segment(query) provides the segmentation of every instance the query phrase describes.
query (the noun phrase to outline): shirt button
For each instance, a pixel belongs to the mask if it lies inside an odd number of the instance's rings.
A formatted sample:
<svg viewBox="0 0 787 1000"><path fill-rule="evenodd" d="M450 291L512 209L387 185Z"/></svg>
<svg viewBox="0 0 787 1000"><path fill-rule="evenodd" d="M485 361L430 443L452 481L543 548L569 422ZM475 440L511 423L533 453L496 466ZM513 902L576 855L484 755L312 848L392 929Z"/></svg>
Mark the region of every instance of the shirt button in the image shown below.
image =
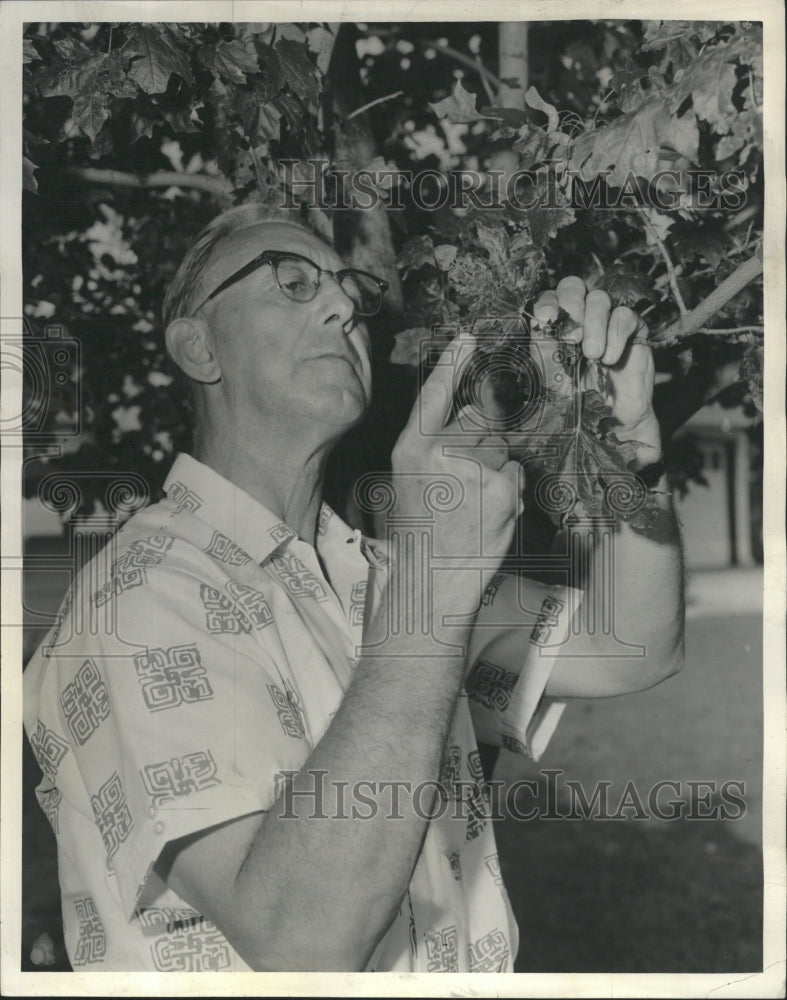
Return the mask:
<svg viewBox="0 0 787 1000"><path fill-rule="evenodd" d="M147 813L150 818L155 818L158 812L157 808L153 804L148 807Z"/></svg>
<svg viewBox="0 0 787 1000"><path fill-rule="evenodd" d="M155 835L159 836L163 834L165 830L165 825L162 821L157 821L154 825L153 830Z"/></svg>

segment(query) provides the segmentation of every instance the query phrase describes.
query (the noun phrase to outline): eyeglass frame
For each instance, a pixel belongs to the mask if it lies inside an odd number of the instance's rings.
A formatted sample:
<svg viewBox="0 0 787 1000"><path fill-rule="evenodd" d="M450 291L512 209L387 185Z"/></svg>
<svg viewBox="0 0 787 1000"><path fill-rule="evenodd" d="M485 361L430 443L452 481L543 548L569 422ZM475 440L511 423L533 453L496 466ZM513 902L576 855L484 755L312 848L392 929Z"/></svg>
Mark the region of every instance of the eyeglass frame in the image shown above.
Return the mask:
<svg viewBox="0 0 787 1000"><path fill-rule="evenodd" d="M335 271L323 268L307 257L292 251L265 250L234 272L220 284L192 311L192 315L196 314L202 307L222 292L260 268L268 264L272 266L274 278L279 289L289 301L305 303L315 300L321 286L321 278L324 273L332 276L340 285L344 277L348 275L359 274L371 279L377 283L380 293L380 303L373 313L361 313L356 307L353 314L364 317L376 315L382 305L382 297L389 287L389 282L368 272L354 268L345 268ZM317 283L313 295L308 299L296 299L286 293L279 282L276 264L283 258L293 258L306 262L317 270Z"/></svg>

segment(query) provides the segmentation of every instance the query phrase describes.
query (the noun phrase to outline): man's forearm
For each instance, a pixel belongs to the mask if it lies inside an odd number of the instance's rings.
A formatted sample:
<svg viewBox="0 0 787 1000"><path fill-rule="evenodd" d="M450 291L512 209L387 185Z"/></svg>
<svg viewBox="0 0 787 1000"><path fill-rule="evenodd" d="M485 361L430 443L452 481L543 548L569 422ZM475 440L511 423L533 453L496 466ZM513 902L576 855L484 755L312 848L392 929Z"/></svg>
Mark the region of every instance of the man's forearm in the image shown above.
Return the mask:
<svg viewBox="0 0 787 1000"><path fill-rule="evenodd" d="M384 656L363 656L333 720L291 785L250 833L231 883L211 900L190 898L217 923L244 960L257 970L362 970L393 918L409 883L426 830L431 803L425 794L415 809L409 790L437 779L464 672L467 629L453 629L443 637L458 644L453 656L434 656L434 640L404 633L386 640ZM169 884L187 898L203 860L196 853L184 863L183 851ZM387 627L386 598L397 585L397 573L393 573L382 605L364 638L369 647L385 637ZM452 605L434 609L436 615L472 610L469 587L466 597L459 594ZM385 782L408 782L398 797L398 819L391 819L392 790ZM362 809L353 798L353 788L366 781ZM416 592L413 597L416 604L427 597ZM230 828L225 835L241 836Z"/></svg>
<svg viewBox="0 0 787 1000"><path fill-rule="evenodd" d="M636 530L623 521L613 527L600 525L583 536L575 532L587 558L586 578L576 581L585 590L576 633L562 647L546 689L548 695L558 697L601 697L638 691L651 687L682 668L684 615L683 566L680 535L670 495L663 480L654 488L653 499L658 511L650 528ZM636 647L628 657L624 643Z"/></svg>

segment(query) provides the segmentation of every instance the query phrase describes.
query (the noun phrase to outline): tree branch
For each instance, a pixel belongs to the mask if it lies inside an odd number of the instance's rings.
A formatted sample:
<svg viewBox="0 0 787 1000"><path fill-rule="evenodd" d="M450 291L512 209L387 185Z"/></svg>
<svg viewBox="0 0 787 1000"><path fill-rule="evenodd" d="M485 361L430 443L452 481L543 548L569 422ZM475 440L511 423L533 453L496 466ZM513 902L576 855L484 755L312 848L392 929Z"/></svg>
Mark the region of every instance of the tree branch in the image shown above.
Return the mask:
<svg viewBox="0 0 787 1000"><path fill-rule="evenodd" d="M658 234L645 209L640 208L639 212L643 219L645 226L656 244L665 263L668 279L673 296L680 312L681 317L685 317L688 311L678 285L676 269L664 243Z"/></svg>
<svg viewBox="0 0 787 1000"><path fill-rule="evenodd" d="M404 92L400 90L376 99L356 109L346 116L345 120L349 120L363 113L372 107L400 96Z"/></svg>
<svg viewBox="0 0 787 1000"><path fill-rule="evenodd" d="M673 324L658 333L648 341L653 346L663 346L675 343L703 327L709 319L719 311L748 284L762 273L763 265L761 257L755 256L744 262L703 300L699 305Z"/></svg>
<svg viewBox="0 0 787 1000"><path fill-rule="evenodd" d="M230 200L233 189L229 181L224 178L207 175L165 171L148 174L137 174L111 169L83 167L67 167L66 173L88 183L141 188L169 187L173 186L188 187L201 190L221 200Z"/></svg>

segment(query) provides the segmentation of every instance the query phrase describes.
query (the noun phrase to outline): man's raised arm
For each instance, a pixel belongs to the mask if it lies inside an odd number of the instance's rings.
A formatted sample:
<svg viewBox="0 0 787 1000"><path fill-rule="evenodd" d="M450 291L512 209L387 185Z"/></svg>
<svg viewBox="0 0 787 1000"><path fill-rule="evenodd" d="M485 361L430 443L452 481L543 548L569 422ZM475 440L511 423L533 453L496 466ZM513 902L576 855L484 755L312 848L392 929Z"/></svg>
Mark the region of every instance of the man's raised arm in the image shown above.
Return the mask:
<svg viewBox="0 0 787 1000"><path fill-rule="evenodd" d="M555 539L558 547L574 544L582 555L573 584L585 590L579 624L562 646L546 687L548 697L596 697L622 694L647 689L680 670L683 664L684 605L681 539L663 470L649 487L656 512L649 528L633 528L620 518L614 526L599 524L588 530L573 529L571 543L565 530ZM619 440L635 442L635 469L658 468L662 455L660 429L651 404L655 372L651 350L644 341L645 324L627 307L612 309L609 297L603 290L586 292L582 280L571 277L559 283L555 292L544 294L535 305L536 320L553 321L562 307L577 325L564 339L580 345L584 357L602 366L609 389L608 402L617 421L614 431ZM626 657L623 642L640 648ZM615 622L615 636L601 624Z"/></svg>
<svg viewBox="0 0 787 1000"><path fill-rule="evenodd" d="M521 506L518 464L507 460L505 448L475 449L482 436L467 440L464 457L446 457L443 435L458 431L455 422L446 427L451 411L454 365L438 365L425 384L409 422L394 449L392 482L399 516L423 516L429 488L444 482L461 483L464 502L445 514L435 513L432 543L440 554L466 558L470 538L481 541L490 566L482 573L475 569L451 573L451 583L425 594L421 565L429 554L415 532L411 548L395 557L383 600L363 639L368 650L385 639L384 654L362 656L335 716L293 782L285 805L281 798L270 809L173 843L159 862L159 871L176 893L214 922L251 967L257 970L363 970L395 915L412 876L428 825L422 809L417 812L407 794L399 802L402 820L390 821L380 800L369 817L357 817L338 799L359 782L373 780L378 790L383 782L407 781L410 788L437 779L464 672L469 624L440 630L444 615L471 620L485 585L506 553ZM387 638L389 610L407 600L416 608L431 608L431 618L442 641L455 643L455 656L435 656L434 641L402 629L396 638ZM315 781L322 792L321 809L315 810ZM325 819L345 813L348 819Z"/></svg>

